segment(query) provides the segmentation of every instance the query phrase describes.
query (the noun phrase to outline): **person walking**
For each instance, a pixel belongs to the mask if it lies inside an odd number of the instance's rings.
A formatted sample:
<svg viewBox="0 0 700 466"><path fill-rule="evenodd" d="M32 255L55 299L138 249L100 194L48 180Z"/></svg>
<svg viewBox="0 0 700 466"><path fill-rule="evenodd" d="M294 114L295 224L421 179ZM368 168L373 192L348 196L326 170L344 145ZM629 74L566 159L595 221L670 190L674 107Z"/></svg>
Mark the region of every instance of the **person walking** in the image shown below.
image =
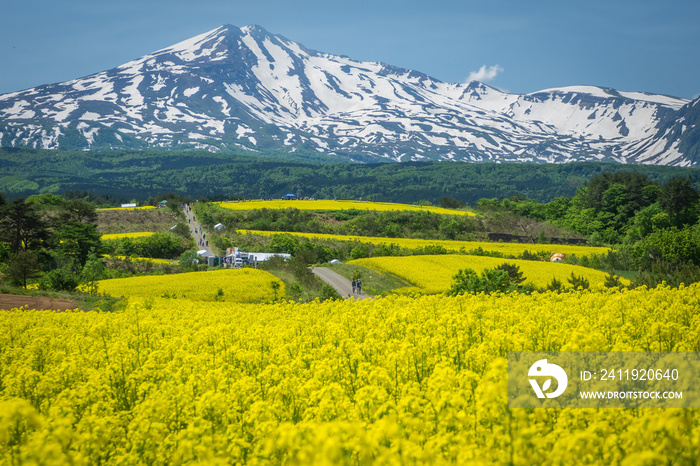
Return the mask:
<svg viewBox="0 0 700 466"><path fill-rule="evenodd" d="M352 293L355 294L356 292L356 288L357 284L355 279L353 279L351 283L352 287Z"/></svg>
<svg viewBox="0 0 700 466"><path fill-rule="evenodd" d="M360 294L362 293L361 286L362 286L361 279L358 278L356 283L357 289L357 293Z"/></svg>

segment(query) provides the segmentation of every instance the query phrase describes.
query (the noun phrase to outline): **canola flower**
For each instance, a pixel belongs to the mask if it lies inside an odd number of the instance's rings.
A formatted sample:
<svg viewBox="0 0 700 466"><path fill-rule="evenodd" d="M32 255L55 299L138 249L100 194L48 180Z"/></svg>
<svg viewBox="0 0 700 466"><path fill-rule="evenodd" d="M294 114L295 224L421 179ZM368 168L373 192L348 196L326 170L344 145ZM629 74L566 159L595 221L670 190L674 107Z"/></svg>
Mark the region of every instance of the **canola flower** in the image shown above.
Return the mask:
<svg viewBox="0 0 700 466"><path fill-rule="evenodd" d="M105 241L110 240L126 238L137 238L146 237L154 235L154 232L133 232L129 233L119 233L105 234L101 235L101 239Z"/></svg>
<svg viewBox="0 0 700 466"><path fill-rule="evenodd" d="M454 276L461 269L471 268L478 273L482 273L484 269L492 269L505 262L517 265L526 279L525 283L530 283L539 288L545 288L552 279L556 278L566 286L570 286L567 280L573 273L588 280L592 288L602 288L606 278L606 273L589 268L567 264L546 262L463 255L420 255L418 256L390 257L378 257L354 260L347 263L368 268L381 273L389 273L401 278L415 286L397 289L393 292L402 293L418 292L431 294L446 292L452 286ZM623 284L629 285L629 280L621 279Z"/></svg>
<svg viewBox="0 0 700 466"><path fill-rule="evenodd" d="M425 206L383 202L360 201L344 200L252 200L250 201L231 201L218 203L223 208L234 210L243 210L245 211L263 209L283 209L292 208L302 210L331 211L357 209L357 210L380 211L411 211L428 212L447 215L462 215L475 216L476 214L472 212L461 210L455 210L432 206Z"/></svg>
<svg viewBox="0 0 700 466"><path fill-rule="evenodd" d="M140 261L151 262L157 264L175 264L177 261L167 259L151 258L134 256L112 255L103 255L104 258L109 259L113 259L126 260L128 259L134 261Z"/></svg>
<svg viewBox="0 0 700 466"><path fill-rule="evenodd" d="M485 251L499 252L505 255L519 256L525 251L534 252L544 251L548 254L554 252L580 257L589 256L594 254L601 255L607 254L611 249L603 247L569 245L543 244L509 243L484 242L449 240L431 240L404 238L371 237L361 236L314 233L266 231L258 230L248 230L240 229L237 233L265 236L271 236L277 234L285 234L313 239L360 242L377 245L397 245L402 248L414 249L437 245L442 246L449 251L467 251L476 250L480 248Z"/></svg>
<svg viewBox="0 0 700 466"><path fill-rule="evenodd" d="M153 275L103 280L97 283L100 292L113 297L144 298L161 297L199 301L249 302L272 301L284 296L285 290L283 282L268 272L261 270L244 268L246 269L228 269L167 275Z"/></svg>
<svg viewBox="0 0 700 466"><path fill-rule="evenodd" d="M140 210L146 210L155 209L158 207L152 206L140 206L138 207L124 207L102 208L98 208L97 211L119 211Z"/></svg>
<svg viewBox="0 0 700 466"><path fill-rule="evenodd" d="M426 463L544 465L573 464L663 464L696 465L700 460L700 412L690 409L508 409L507 360L508 351L700 351L700 285L688 287L524 295L393 296L371 300L256 305L153 298L150 302L131 301L126 310L115 312L61 312L18 310L0 313L0 461L6 464L361 464L396 465Z"/></svg>

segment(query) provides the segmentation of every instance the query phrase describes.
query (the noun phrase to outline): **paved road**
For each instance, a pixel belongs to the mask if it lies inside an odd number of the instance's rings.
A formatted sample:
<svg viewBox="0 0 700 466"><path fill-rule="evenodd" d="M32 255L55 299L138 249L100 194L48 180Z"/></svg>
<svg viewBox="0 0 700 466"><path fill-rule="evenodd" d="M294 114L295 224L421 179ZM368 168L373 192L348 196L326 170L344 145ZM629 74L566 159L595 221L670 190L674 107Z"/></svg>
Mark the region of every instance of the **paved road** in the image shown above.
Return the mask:
<svg viewBox="0 0 700 466"><path fill-rule="evenodd" d="M206 233L202 231L201 225L199 225L196 219L192 210L186 205L184 211L188 225L197 245L198 250L205 249L209 252L213 254L211 247L207 245L205 235Z"/></svg>
<svg viewBox="0 0 700 466"><path fill-rule="evenodd" d="M347 299L354 296L358 300L370 298L364 291L360 294L352 294L352 288L351 281L339 274L326 267L314 267L310 270L326 283L332 286L343 298Z"/></svg>
<svg viewBox="0 0 700 466"><path fill-rule="evenodd" d="M325 282L330 285L338 292L340 296L346 299L353 297L358 300L370 298L364 291L360 294L353 294L351 281L328 268L322 267L312 267L312 272ZM205 249L211 253L212 251L211 247L207 245L205 237L205 232L203 232L192 211L188 206L185 206L184 211L191 232L200 250Z"/></svg>

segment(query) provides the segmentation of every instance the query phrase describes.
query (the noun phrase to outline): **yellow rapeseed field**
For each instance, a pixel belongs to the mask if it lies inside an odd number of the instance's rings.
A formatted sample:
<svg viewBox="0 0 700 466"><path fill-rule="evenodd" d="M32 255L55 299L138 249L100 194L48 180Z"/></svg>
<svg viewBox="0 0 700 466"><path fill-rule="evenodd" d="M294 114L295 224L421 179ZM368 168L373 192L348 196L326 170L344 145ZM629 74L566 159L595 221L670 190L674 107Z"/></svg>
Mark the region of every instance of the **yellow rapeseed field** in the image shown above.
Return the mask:
<svg viewBox="0 0 700 466"><path fill-rule="evenodd" d="M140 261L151 262L157 264L173 264L177 262L177 261L167 259L149 258L143 257L131 256L127 259L134 261ZM126 260L128 256L118 255L104 255L104 258L109 259L113 259Z"/></svg>
<svg viewBox="0 0 700 466"><path fill-rule="evenodd" d="M365 267L381 273L390 273L416 286L394 290L399 293L409 292L434 293L441 293L449 290L453 283L453 276L461 269L471 268L478 273L482 273L484 269L492 269L505 262L518 265L526 279L525 283L530 283L539 288L544 288L555 277L566 286L570 286L566 280L573 273L588 280L592 288L601 288L606 278L606 273L589 268L567 264L522 260L504 259L480 256L460 255L422 255L418 256L390 257L379 257L353 260L347 263ZM629 280L622 279L623 283L629 285Z"/></svg>
<svg viewBox="0 0 700 466"><path fill-rule="evenodd" d="M256 230L236 230L240 233L265 236L271 236L277 234L287 234L301 237L342 241L360 242L378 245L388 245L395 244L402 248L415 249L433 245L442 246L449 251L469 251L481 248L485 251L499 252L505 255L519 256L526 251L533 253L544 251L548 254L553 252L574 255L578 257L589 256L593 254L604 255L611 249L603 247L547 244L509 243L444 240L431 240L400 238L374 237L312 233L266 231Z"/></svg>
<svg viewBox="0 0 700 466"><path fill-rule="evenodd" d="M148 298L161 297L205 301L249 302L272 301L285 295L285 287L282 281L268 272L261 270L244 268L246 269L227 269L203 272L196 272L168 275L154 275L104 280L99 282L99 292L116 297L139 297ZM271 283L275 283L279 286L276 291Z"/></svg>
<svg viewBox="0 0 700 466"><path fill-rule="evenodd" d="M236 201L224 202L218 203L221 207L232 210L282 209L293 208L301 210L331 211L357 209L358 210L381 211L416 211L450 215L464 215L475 216L475 213L462 210L455 210L432 206L424 206L394 203L362 201L342 200L252 200L250 201Z"/></svg>
<svg viewBox="0 0 700 466"><path fill-rule="evenodd" d="M101 240L109 240L127 238L136 238L152 236L155 232L133 232L129 233L119 233L105 234L101 235Z"/></svg>
<svg viewBox="0 0 700 466"><path fill-rule="evenodd" d="M152 206L142 206L138 207L125 207L127 208L122 207L106 208L100 208L96 210L98 211L118 211L139 210L144 210L155 209L158 207Z"/></svg>
<svg viewBox="0 0 700 466"><path fill-rule="evenodd" d="M693 465L700 463L700 409L510 409L507 404L508 390L507 356L510 351L700 351L700 286L689 287L523 295L393 296L371 300L254 305L155 298L149 301L132 300L123 312L62 312L15 310L0 313L0 462L4 464L180 464L322 465L491 464L534 465L662 464Z"/></svg>

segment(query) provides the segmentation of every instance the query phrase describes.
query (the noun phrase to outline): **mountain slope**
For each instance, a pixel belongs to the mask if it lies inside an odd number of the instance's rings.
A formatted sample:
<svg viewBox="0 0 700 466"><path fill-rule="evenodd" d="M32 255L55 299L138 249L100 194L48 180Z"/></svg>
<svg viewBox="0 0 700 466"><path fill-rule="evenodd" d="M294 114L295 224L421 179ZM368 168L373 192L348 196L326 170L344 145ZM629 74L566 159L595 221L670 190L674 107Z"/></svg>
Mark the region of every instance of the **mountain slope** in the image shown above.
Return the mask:
<svg viewBox="0 0 700 466"><path fill-rule="evenodd" d="M662 132L662 128L671 128L686 110L688 101L676 98L592 87L569 87L522 95L506 93L482 83L449 84L411 70L312 51L257 26L244 27L224 26L109 70L63 83L48 85L0 96L0 145L51 148L130 148L139 147L188 148L231 151L243 148L255 151L320 152L337 159L350 161L467 160L566 162L576 160L608 160L629 163L651 163L690 165L698 159L684 155L682 144L672 139L680 130Z"/></svg>

